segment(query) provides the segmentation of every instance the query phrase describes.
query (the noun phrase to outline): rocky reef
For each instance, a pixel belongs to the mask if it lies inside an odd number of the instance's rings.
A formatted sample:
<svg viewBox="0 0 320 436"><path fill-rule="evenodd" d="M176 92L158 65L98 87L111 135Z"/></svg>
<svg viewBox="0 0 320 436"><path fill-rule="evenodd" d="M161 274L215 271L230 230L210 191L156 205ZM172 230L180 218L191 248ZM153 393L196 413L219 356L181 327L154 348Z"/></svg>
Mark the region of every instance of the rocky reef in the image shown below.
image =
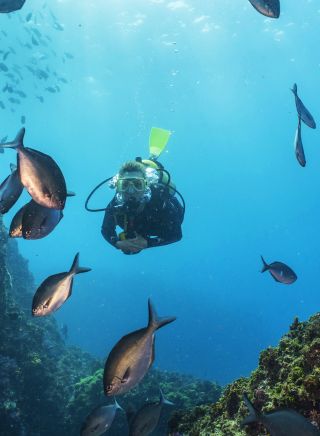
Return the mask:
<svg viewBox="0 0 320 436"><path fill-rule="evenodd" d="M79 435L82 422L92 409L99 405L111 403L112 399L106 398L103 393L102 380L103 362L77 348L66 344L54 317L36 318L31 317L31 304L35 286L33 278L29 271L27 261L19 254L16 241L8 238L0 215L0 434L8 436L67 436ZM176 404L172 407L165 407L157 435L167 434L167 422L173 410L190 409L201 404L210 404L219 398L222 390L214 383L197 380L191 377L157 370L152 370L138 387L118 399L123 408L139 408L147 401L158 401L160 386L168 399ZM119 412L109 435L127 435L127 424L124 412Z"/></svg>
<svg viewBox="0 0 320 436"><path fill-rule="evenodd" d="M268 434L262 425L256 424L240 429L240 423L248 412L242 400L242 394L246 392L256 408L265 412L280 408L292 408L299 412L320 428L320 314L316 314L306 322L299 322L297 317L293 322L288 333L280 341L279 346L268 348L261 353L258 368L247 378L240 378L225 388L222 396L215 404L199 406L188 412L175 412L169 423L170 434L175 435L202 436L243 436L247 435L258 436Z"/></svg>

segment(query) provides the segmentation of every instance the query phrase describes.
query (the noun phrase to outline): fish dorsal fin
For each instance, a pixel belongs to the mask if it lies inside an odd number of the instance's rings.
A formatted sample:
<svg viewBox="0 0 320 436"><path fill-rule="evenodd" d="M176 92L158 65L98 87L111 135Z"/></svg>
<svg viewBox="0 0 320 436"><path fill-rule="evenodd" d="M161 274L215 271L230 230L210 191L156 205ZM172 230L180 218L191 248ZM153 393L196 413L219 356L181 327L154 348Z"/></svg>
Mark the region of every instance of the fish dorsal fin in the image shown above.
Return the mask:
<svg viewBox="0 0 320 436"><path fill-rule="evenodd" d="M268 270L269 270L269 266L265 260L264 259L262 255L260 255L261 259L263 263L263 266L261 271L262 273Z"/></svg>
<svg viewBox="0 0 320 436"><path fill-rule="evenodd" d="M116 399L116 397L114 397L114 405L116 408L117 409L124 411L122 410L124 410L118 403Z"/></svg>
<svg viewBox="0 0 320 436"><path fill-rule="evenodd" d="M295 94L293 95L297 96L297 85L298 84L294 83L293 88L290 90Z"/></svg>
<svg viewBox="0 0 320 436"><path fill-rule="evenodd" d="M161 405L165 405L163 404L170 405L174 405L174 403L166 399L161 389L162 388L159 388L160 394L160 401L159 401Z"/></svg>
<svg viewBox="0 0 320 436"><path fill-rule="evenodd" d="M154 331L176 320L176 317L158 317L158 316L154 307L149 297L148 302L149 320L148 324L148 328L152 329Z"/></svg>
<svg viewBox="0 0 320 436"><path fill-rule="evenodd" d="M242 427L247 424L256 422L260 420L261 416L261 415L253 405L249 399L246 393L243 393L243 400L247 407L249 411L249 415L240 423L240 427Z"/></svg>
<svg viewBox="0 0 320 436"><path fill-rule="evenodd" d="M79 253L77 253L74 258L73 263L70 270L70 273L77 274L91 271L91 268L84 267L80 267L79 264Z"/></svg>

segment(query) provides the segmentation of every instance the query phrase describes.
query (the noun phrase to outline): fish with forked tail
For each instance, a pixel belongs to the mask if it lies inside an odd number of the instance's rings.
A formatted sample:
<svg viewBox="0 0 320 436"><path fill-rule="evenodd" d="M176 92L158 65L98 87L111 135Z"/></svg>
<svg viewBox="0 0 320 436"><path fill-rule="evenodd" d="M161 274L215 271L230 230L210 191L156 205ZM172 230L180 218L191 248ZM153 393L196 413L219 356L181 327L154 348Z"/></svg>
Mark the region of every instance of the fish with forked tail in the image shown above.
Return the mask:
<svg viewBox="0 0 320 436"><path fill-rule="evenodd" d="M64 208L67 194L65 179L57 163L49 156L36 150L24 146L23 140L26 128L22 128L18 133L14 141L6 143L0 144L0 147L16 149L18 155L17 159L20 178L21 182L34 200L39 204L45 207L61 210Z"/></svg>
<svg viewBox="0 0 320 436"><path fill-rule="evenodd" d="M174 321L177 318L173 317L158 318L154 308L149 298L148 302L149 318L148 326L139 330L133 332L121 338L117 344L113 348L109 355L105 364L103 379L104 391L106 395L117 395L126 393L143 379L153 362L155 357L154 344L154 339L155 331L164 326Z"/></svg>
<svg viewBox="0 0 320 436"><path fill-rule="evenodd" d="M301 120L299 116L297 131L296 129L296 131L294 144L295 154L297 159L299 163L302 167L305 167L306 163L306 161L304 151L301 134Z"/></svg>
<svg viewBox="0 0 320 436"><path fill-rule="evenodd" d="M109 405L105 406L101 406L94 409L87 417L81 428L80 436L98 436L102 435L109 430L112 424L116 414L117 410L123 410L114 398L114 404Z"/></svg>
<svg viewBox="0 0 320 436"><path fill-rule="evenodd" d="M320 436L320 430L302 415L291 409L280 409L264 414L258 411L249 400L247 395L243 393L243 399L249 411L249 415L241 422L241 427L251 423L261 422L266 428L272 436Z"/></svg>
<svg viewBox="0 0 320 436"><path fill-rule="evenodd" d="M4 180L0 186L0 213L3 214L7 213L16 202L19 198L22 192L23 188L17 168L14 164L10 164L11 174Z"/></svg>
<svg viewBox="0 0 320 436"><path fill-rule="evenodd" d="M295 102L298 115L299 118L309 127L315 129L316 127L316 123L313 117L309 111L305 106L299 97L297 91L297 85L296 82L291 90L293 93L295 97Z"/></svg>
<svg viewBox="0 0 320 436"><path fill-rule="evenodd" d="M70 271L56 274L49 276L38 288L33 298L32 307L32 315L35 317L39 317L48 315L58 310L71 295L72 294L73 278L77 274L91 271L91 268L81 267L79 265L79 253L77 253L72 264Z"/></svg>
<svg viewBox="0 0 320 436"><path fill-rule="evenodd" d="M261 271L262 273L266 271L270 271L269 272L274 279L276 281L285 284L291 284L297 280L297 276L293 270L290 267L283 263L278 261L272 262L271 264L267 264L262 256L261 255L261 259L263 263L263 267Z"/></svg>

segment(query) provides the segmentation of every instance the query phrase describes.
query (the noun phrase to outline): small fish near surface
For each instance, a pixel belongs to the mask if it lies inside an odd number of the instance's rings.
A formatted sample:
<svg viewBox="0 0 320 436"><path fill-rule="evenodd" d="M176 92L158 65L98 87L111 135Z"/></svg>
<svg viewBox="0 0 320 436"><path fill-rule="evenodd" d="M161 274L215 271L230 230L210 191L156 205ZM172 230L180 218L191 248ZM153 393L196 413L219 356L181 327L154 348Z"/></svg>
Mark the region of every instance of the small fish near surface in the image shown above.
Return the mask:
<svg viewBox="0 0 320 436"><path fill-rule="evenodd" d="M22 218L22 238L29 240L35 240L43 238L50 234L59 223L63 217L63 212L60 210L44 207L40 205L33 200L31 200L26 206Z"/></svg>
<svg viewBox="0 0 320 436"><path fill-rule="evenodd" d="M3 214L7 213L16 202L19 198L22 192L23 188L17 168L14 164L10 164L11 174L1 183L0 188L0 213Z"/></svg>
<svg viewBox="0 0 320 436"><path fill-rule="evenodd" d="M0 0L0 13L9 13L21 9L25 2L25 0Z"/></svg>
<svg viewBox="0 0 320 436"><path fill-rule="evenodd" d="M278 261L272 262L271 264L267 264L262 256L261 257L263 263L263 267L261 271L262 273L266 271L270 271L269 272L274 279L276 281L285 284L290 284L294 283L297 279L297 275L295 273L290 267L283 263Z"/></svg>
<svg viewBox="0 0 320 436"><path fill-rule="evenodd" d="M148 303L149 319L148 326L128 334L120 339L118 343L114 346L107 359L105 364L103 377L104 391L105 395L113 395L124 394L139 383L144 377L155 359L154 342L155 331L164 326L174 321L175 317L158 318L156 312L149 298Z"/></svg>
<svg viewBox="0 0 320 436"><path fill-rule="evenodd" d="M279 18L280 14L280 0L249 0L253 7L261 14L270 18Z"/></svg>
<svg viewBox="0 0 320 436"><path fill-rule="evenodd" d="M295 97L295 102L298 115L299 118L309 127L315 129L316 127L316 123L313 117L309 111L305 106L299 97L297 91L297 85L296 82L291 90L293 93Z"/></svg>
<svg viewBox="0 0 320 436"><path fill-rule="evenodd" d="M91 271L91 268L81 267L79 265L79 253L77 253L72 264L70 271L56 274L50 276L46 279L44 281L37 290L33 298L32 307L32 315L35 317L40 317L48 315L58 310L71 295L72 294L73 278L77 274Z"/></svg>
<svg viewBox="0 0 320 436"><path fill-rule="evenodd" d="M320 430L301 414L291 409L280 409L264 414L258 411L249 400L246 394L243 394L243 399L249 411L249 415L242 421L241 426L242 427L247 424L259 422L263 424L272 436L320 436Z"/></svg>
<svg viewBox="0 0 320 436"><path fill-rule="evenodd" d="M302 167L305 167L306 163L306 161L304 151L301 134L301 120L299 116L297 131L296 129L296 131L294 144L295 154L297 159L299 163Z"/></svg>
<svg viewBox="0 0 320 436"><path fill-rule="evenodd" d="M35 201L42 206L60 210L64 209L67 193L65 179L57 163L49 156L36 150L30 148L24 147L23 140L26 128L22 128L18 133L14 141L0 144L0 147L16 149L18 155L17 159L21 182Z"/></svg>
<svg viewBox="0 0 320 436"><path fill-rule="evenodd" d="M148 403L143 406L136 414L127 413L127 417L129 426L129 436L148 436L154 431L158 424L163 406L166 405L175 405L166 399L160 389L160 398L159 402L155 403Z"/></svg>
<svg viewBox="0 0 320 436"><path fill-rule="evenodd" d="M98 436L102 435L109 430L114 420L117 410L123 410L119 405L115 398L114 404L106 406L101 406L94 409L87 417L81 428L80 436Z"/></svg>

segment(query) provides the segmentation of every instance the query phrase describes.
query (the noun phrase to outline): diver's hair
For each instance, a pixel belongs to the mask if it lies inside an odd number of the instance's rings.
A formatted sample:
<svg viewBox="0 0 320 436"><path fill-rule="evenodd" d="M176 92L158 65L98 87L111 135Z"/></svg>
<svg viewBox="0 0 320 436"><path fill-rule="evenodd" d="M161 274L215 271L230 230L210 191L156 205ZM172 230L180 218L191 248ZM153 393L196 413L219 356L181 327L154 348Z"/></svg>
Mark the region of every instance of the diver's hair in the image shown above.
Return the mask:
<svg viewBox="0 0 320 436"><path fill-rule="evenodd" d="M141 172L143 177L145 178L146 176L145 166L141 163L136 161L126 161L122 166L119 171L119 177L121 177L123 176L125 172Z"/></svg>

